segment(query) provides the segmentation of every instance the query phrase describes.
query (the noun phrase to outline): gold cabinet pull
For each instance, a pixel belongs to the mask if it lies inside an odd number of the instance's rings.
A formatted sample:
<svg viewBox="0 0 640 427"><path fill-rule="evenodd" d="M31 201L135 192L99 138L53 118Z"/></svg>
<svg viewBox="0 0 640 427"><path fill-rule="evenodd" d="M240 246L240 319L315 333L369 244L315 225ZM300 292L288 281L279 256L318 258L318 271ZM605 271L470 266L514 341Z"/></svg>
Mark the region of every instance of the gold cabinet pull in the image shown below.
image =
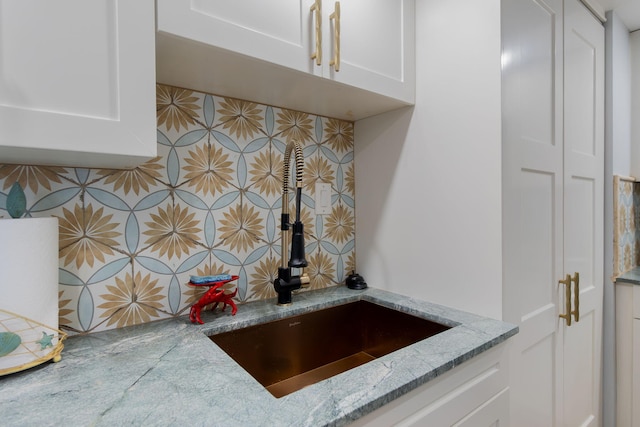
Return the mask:
<svg viewBox="0 0 640 427"><path fill-rule="evenodd" d="M571 276L567 273L565 280L559 280L559 284L565 284L565 313L559 315L559 317L565 319L567 326L571 326L572 319L571 318L572 311L571 310L571 284L572 280Z"/></svg>
<svg viewBox="0 0 640 427"><path fill-rule="evenodd" d="M335 71L338 72L340 68L340 2L336 0L334 11L329 18L334 21L334 30L333 34L334 36L333 57L330 62L330 66L334 66Z"/></svg>
<svg viewBox="0 0 640 427"><path fill-rule="evenodd" d="M580 315L579 310L580 291L579 284L579 273L575 272L573 277L572 280L574 283L574 309L572 313L576 322L579 322Z"/></svg>
<svg viewBox="0 0 640 427"><path fill-rule="evenodd" d="M321 0L315 0L314 4L311 6L310 10L315 16L315 51L312 53L311 58L316 60L316 65L320 67L322 60L322 48L321 25Z"/></svg>

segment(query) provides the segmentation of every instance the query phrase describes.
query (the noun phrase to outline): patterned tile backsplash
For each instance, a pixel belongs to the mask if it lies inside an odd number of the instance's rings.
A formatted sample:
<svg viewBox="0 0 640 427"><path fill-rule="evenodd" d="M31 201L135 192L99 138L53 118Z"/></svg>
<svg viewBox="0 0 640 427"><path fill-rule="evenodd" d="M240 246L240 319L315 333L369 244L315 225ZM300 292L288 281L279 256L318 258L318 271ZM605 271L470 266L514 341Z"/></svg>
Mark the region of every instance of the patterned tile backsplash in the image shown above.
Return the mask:
<svg viewBox="0 0 640 427"><path fill-rule="evenodd" d="M626 272L640 264L640 183L636 182L634 178L630 178L618 176L614 176L614 249L613 253L614 261L613 273L614 277Z"/></svg>
<svg viewBox="0 0 640 427"><path fill-rule="evenodd" d="M306 250L312 289L338 285L354 267L355 225L353 123L259 104L171 87L157 85L158 157L132 170L109 170L19 165L0 165L0 206L4 207L9 188L16 181L21 183L27 195L27 217L55 216L59 218L59 292L60 326L71 331L88 332L115 328L184 314L206 289L187 285L190 275L237 274L241 278L225 286L238 289L236 299L239 303L276 296L272 286L280 260L280 236L279 227L283 154L287 142L296 139L302 142L305 160L302 219L305 224ZM315 182L330 183L332 188L331 214L315 215ZM7 217L6 210L0 210L0 216Z"/></svg>

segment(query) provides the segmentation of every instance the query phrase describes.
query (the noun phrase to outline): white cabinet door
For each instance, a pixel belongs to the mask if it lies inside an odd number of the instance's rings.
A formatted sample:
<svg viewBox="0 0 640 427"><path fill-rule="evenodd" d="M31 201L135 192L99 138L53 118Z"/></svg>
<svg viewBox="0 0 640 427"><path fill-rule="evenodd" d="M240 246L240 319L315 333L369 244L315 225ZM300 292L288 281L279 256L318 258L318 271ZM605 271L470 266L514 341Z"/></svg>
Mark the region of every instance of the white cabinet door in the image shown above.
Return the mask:
<svg viewBox="0 0 640 427"><path fill-rule="evenodd" d="M324 59L326 76L339 82L410 102L414 102L415 76L415 2L410 0L393 1L383 0L342 0L338 2L325 1L323 7L329 17L336 12L336 8L340 8L339 38L339 72L330 62L336 59L337 48L336 19L327 19L328 26L324 33L329 36L325 44L326 59Z"/></svg>
<svg viewBox="0 0 640 427"><path fill-rule="evenodd" d="M635 427L640 425L640 407L637 403L640 395L640 286L632 282L628 283L618 278L615 285L616 309L616 390L617 394L616 403L616 427Z"/></svg>
<svg viewBox="0 0 640 427"><path fill-rule="evenodd" d="M599 424L600 372L603 270L603 239L604 91L604 28L578 0L559 0L543 3L533 0L503 1L503 165L504 319L518 324L521 332L513 339L511 423L518 426L565 425L595 425ZM570 325L557 315L566 313L567 299L570 305L569 311L576 311L576 282L571 282L569 298L558 281L577 272L580 279L579 320L575 314Z"/></svg>
<svg viewBox="0 0 640 427"><path fill-rule="evenodd" d="M635 411L640 414L640 410L634 397L639 395L635 393L640 391L640 376L635 369L640 367L640 321L634 318L634 299L637 294L634 284L622 282L618 278L615 285L616 323L615 339L616 343L616 427L632 427L639 424L634 422Z"/></svg>
<svg viewBox="0 0 640 427"><path fill-rule="evenodd" d="M640 407L637 403L640 395L640 286L632 282L628 283L618 278L615 285L616 309L616 390L617 394L616 405L616 427L635 427L640 425Z"/></svg>
<svg viewBox="0 0 640 427"><path fill-rule="evenodd" d="M254 0L158 0L157 31L162 32L223 49L304 72L321 74L321 69L316 69L310 57L313 33L311 7L313 0L272 0L268 1Z"/></svg>
<svg viewBox="0 0 640 427"><path fill-rule="evenodd" d="M17 0L1 0L0 5L0 157L0 163L46 164L89 167L125 167L134 166L156 155L155 83L154 60L154 16L153 1L103 0L99 1L63 0L52 2L44 0L23 1Z"/></svg>
<svg viewBox="0 0 640 427"><path fill-rule="evenodd" d="M378 409L354 421L351 426L355 427L420 426L456 426L463 427L517 425L509 423L509 378L510 368L508 364L507 348L510 343L504 343L477 356L436 378L401 396Z"/></svg>
<svg viewBox="0 0 640 427"><path fill-rule="evenodd" d="M640 394L640 319L634 318L632 322L632 340L630 344L632 351L630 352L633 357L631 373L631 397L637 399ZM622 423L621 420L616 422L620 422L620 427L633 426L640 424L640 405L637 404L637 400L630 399L630 422L627 424ZM637 294L638 290L634 290L634 294ZM625 375L630 375L627 371ZM620 416L620 411L618 411L618 416Z"/></svg>

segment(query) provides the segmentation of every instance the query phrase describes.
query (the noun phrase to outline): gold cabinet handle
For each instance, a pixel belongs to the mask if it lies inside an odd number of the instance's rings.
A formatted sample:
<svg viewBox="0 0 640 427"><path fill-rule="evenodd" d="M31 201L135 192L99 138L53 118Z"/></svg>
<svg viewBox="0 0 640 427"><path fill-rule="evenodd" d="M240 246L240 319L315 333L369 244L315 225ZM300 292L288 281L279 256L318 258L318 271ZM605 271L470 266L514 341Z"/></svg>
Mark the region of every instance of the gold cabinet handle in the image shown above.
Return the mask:
<svg viewBox="0 0 640 427"><path fill-rule="evenodd" d="M572 311L571 310L571 284L572 280L571 276L567 273L565 280L559 280L559 284L565 284L565 313L559 315L559 317L565 319L567 326L571 326L572 319L571 318Z"/></svg>
<svg viewBox="0 0 640 427"><path fill-rule="evenodd" d="M310 10L315 16L315 51L312 53L311 58L316 60L316 65L320 67L322 60L322 48L321 25L321 0L315 0L313 6L311 6Z"/></svg>
<svg viewBox="0 0 640 427"><path fill-rule="evenodd" d="M575 272L573 277L572 280L574 283L574 309L572 313L576 322L579 322L580 313L579 312L580 289L579 286L579 273Z"/></svg>
<svg viewBox="0 0 640 427"><path fill-rule="evenodd" d="M330 66L334 66L335 71L338 72L340 68L340 2L336 0L335 5L334 13L331 14L329 18L334 21L334 30L333 34L334 36L333 57L330 62Z"/></svg>

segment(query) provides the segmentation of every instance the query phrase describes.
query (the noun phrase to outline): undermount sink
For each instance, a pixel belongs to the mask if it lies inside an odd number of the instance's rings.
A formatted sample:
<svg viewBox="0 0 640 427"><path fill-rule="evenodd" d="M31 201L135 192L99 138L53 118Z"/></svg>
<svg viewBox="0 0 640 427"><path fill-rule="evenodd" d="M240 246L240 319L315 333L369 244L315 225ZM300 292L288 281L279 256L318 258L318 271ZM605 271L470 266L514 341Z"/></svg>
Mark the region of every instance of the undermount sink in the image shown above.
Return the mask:
<svg viewBox="0 0 640 427"><path fill-rule="evenodd" d="M278 398L353 368L444 331L450 327L363 300L354 302L214 335L208 337L220 347L273 395Z"/></svg>

